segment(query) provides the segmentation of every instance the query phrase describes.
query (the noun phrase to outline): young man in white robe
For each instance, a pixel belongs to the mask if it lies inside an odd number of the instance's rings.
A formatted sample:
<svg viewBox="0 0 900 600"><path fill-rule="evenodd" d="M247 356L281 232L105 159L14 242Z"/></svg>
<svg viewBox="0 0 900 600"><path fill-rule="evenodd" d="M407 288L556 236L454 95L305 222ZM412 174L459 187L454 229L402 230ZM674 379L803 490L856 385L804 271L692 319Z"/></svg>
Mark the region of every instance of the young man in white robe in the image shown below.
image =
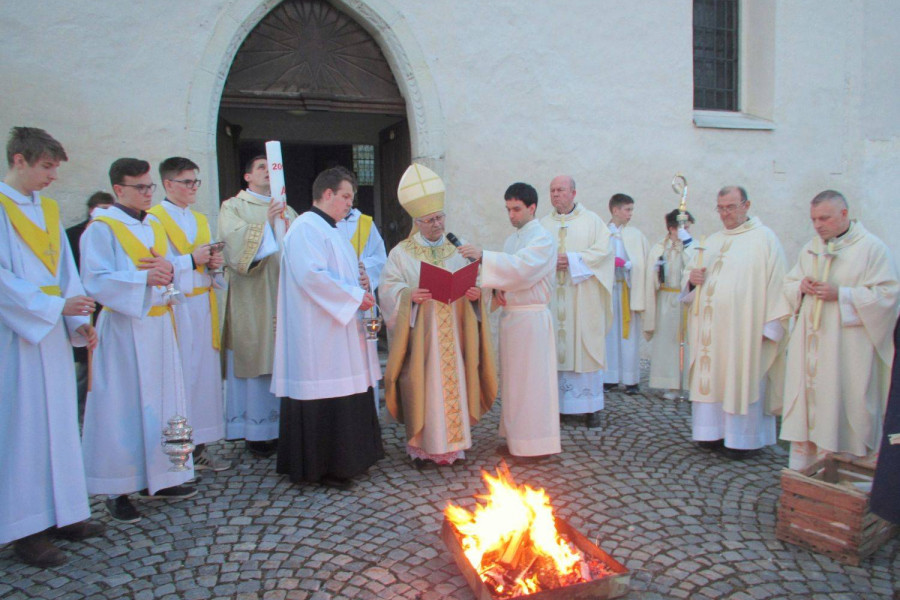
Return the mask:
<svg viewBox="0 0 900 600"><path fill-rule="evenodd" d="M504 196L509 219L517 231L506 240L503 252L484 251L473 245L460 246L459 251L465 258L482 260L481 285L494 290L496 304L502 308L500 323L501 413L500 436L506 438L508 454L532 460L561 452L556 348L552 317L548 308L558 257L556 242L535 218L538 196L534 187L524 183L515 183L508 188Z"/></svg>
<svg viewBox="0 0 900 600"><path fill-rule="evenodd" d="M262 155L251 158L245 166L243 178L247 185L246 189L222 203L218 218L218 241L225 241L224 253L227 285L221 343L225 351L223 365L226 376L225 398L226 404L226 439L244 439L249 452L260 457L270 457L277 449L280 400L270 392L275 338L275 319L281 248L275 236L276 221L283 220L286 229L297 215L290 206L272 201L266 157Z"/></svg>
<svg viewBox="0 0 900 600"><path fill-rule="evenodd" d="M781 352L788 311L780 306L785 269L784 253L776 235L757 218L747 216L751 204L744 188L729 185L718 192L716 209L725 228L708 237L688 264L683 278L682 301L691 304L696 297L698 305L691 308L688 327L690 348L690 399L692 403L692 437L701 447L724 448L728 458L743 459L751 451L776 443L775 414L779 409L783 383L776 362Z"/></svg>
<svg viewBox="0 0 900 600"><path fill-rule="evenodd" d="M53 543L53 537L81 540L103 533L103 526L87 521L90 515L78 428L77 401L72 345L93 348L98 340L89 318L96 306L92 298L85 296L60 219L58 204L39 192L56 180L59 163L68 159L61 144L40 128L13 127L7 146L8 171L0 188L0 346L4 349L0 358L0 506L0 545L14 541L14 553L26 563L42 568L65 563L67 555Z"/></svg>
<svg viewBox="0 0 900 600"><path fill-rule="evenodd" d="M465 267L468 263L445 236L444 184L438 175L423 165L413 164L405 171L398 188L398 200L414 221L413 233L392 250L384 270L380 298L389 334L390 353L385 372L386 405L392 416L406 427L407 451L417 468L451 463L465 458L464 451L472 446L471 427L489 410L496 397L497 383L489 323L482 318L481 289L473 286L467 290L465 296L448 305L432 298L431 290L420 287L419 275L423 262L451 271Z"/></svg>
<svg viewBox="0 0 900 600"><path fill-rule="evenodd" d="M170 253L175 256L190 256L193 267L193 288L182 291L183 299L174 306L177 336L188 403L188 420L193 429L193 439L196 447L193 454L195 470L224 471L232 464L211 454L205 445L224 439L225 433L224 403L220 356L220 331L218 301L215 290L224 287L224 279L221 274L213 276L209 273L223 265L222 252L210 252L211 230L205 215L191 209L202 181L198 178L199 168L192 160L181 157L171 157L160 163L159 172L165 195L164 201L147 211L161 222L169 239Z"/></svg>
<svg viewBox="0 0 900 600"><path fill-rule="evenodd" d="M387 255L384 242L371 216L363 214L360 210L354 207L345 218L337 222L338 229L347 237L353 247L359 262L361 282L365 290L375 295L380 283L382 271L387 261ZM381 399L379 386L375 386L373 390L375 407L377 411ZM377 355L378 339L368 340L370 347L370 353Z"/></svg>
<svg viewBox="0 0 900 600"><path fill-rule="evenodd" d="M895 263L887 246L855 220L850 220L846 198L838 192L826 189L811 200L810 216L817 235L802 248L797 263L786 276L783 291L791 312L798 315L788 343L781 439L792 441L789 468L801 470L828 454L838 452L863 457L877 452L888 394L894 349L891 326L897 321L900 284Z"/></svg>
<svg viewBox="0 0 900 600"><path fill-rule="evenodd" d="M337 228L337 222L344 218L352 207L356 184L354 175L340 166L319 173L313 185L313 207L295 220L285 237L278 291L276 340L271 392L282 398L279 444L276 469L296 483L312 483L342 489L352 487L352 479L359 476L384 455L372 391L381 376L377 358L371 356L361 316L375 304L374 296L362 287L357 259L351 244Z"/></svg>
<svg viewBox="0 0 900 600"><path fill-rule="evenodd" d="M81 241L81 274L85 289L105 306L96 324L100 341L92 362L92 388L88 393L83 436L83 448L89 493L108 495L105 505L113 519L130 524L141 520L141 514L127 496L138 491L144 498L177 500L195 495L197 489L183 484L195 476L190 459L187 470L175 472L161 444L162 434L172 416L186 414L187 407L181 361L176 339L175 318L169 301L173 292L193 289L193 272L190 255L177 257L170 253L165 230L156 217L147 214L156 185L152 181L149 162L133 158L120 158L110 165L110 179L117 201L110 209L97 209Z"/></svg>
<svg viewBox="0 0 900 600"><path fill-rule="evenodd" d="M575 201L576 194L575 181L570 175L560 175L550 182L550 197L554 210L539 222L557 242L556 288L551 298L551 311L556 331L557 361L560 409L561 414L584 414L586 427L593 428L600 427L600 411L604 408L603 371L606 365L606 334L612 322L611 294L613 287L614 257L611 251L610 236L607 226L598 215Z"/></svg>
<svg viewBox="0 0 900 600"><path fill-rule="evenodd" d="M653 266L645 271L646 307L642 320L644 336L651 343L649 384L651 388L664 389L663 397L668 400L676 400L686 390L689 359L687 340L687 308L680 300L683 271L693 254L690 245L692 241L689 229L694 220L687 211L683 228L678 221L680 210L676 209L664 215L668 234L651 248L647 259Z"/></svg>
<svg viewBox="0 0 900 600"><path fill-rule="evenodd" d="M604 372L604 385L607 390L615 389L621 384L625 386L625 393L631 395L639 393L640 365L640 342L642 335L641 319L646 307L645 276L649 246L647 239L639 230L630 224L634 210L634 199L625 194L614 194L609 201L611 219L608 224L612 239L615 269L615 281L612 293L613 318L606 337L607 368Z"/></svg>

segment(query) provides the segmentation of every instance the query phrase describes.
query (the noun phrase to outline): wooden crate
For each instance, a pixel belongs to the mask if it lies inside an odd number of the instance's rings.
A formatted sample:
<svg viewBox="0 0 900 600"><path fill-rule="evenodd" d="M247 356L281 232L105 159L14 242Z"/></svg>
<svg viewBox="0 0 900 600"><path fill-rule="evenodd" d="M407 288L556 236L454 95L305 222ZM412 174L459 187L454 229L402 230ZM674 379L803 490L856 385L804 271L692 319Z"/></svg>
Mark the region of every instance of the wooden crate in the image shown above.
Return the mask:
<svg viewBox="0 0 900 600"><path fill-rule="evenodd" d="M829 556L843 563L858 566L861 561L873 553L895 533L897 527L869 512L869 492L854 486L854 482L871 484L874 474L874 463L839 455L831 455L802 471L783 469L781 479L782 491L777 512L776 534L779 539Z"/></svg>

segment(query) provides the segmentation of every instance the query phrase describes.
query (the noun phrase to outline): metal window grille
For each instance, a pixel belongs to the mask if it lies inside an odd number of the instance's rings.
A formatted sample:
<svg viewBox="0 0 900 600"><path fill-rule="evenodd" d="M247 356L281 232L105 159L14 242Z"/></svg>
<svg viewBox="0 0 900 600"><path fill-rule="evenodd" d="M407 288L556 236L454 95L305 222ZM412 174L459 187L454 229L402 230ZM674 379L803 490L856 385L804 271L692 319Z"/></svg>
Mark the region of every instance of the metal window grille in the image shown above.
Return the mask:
<svg viewBox="0 0 900 600"><path fill-rule="evenodd" d="M358 185L365 186L373 186L375 175L375 148L371 145L353 145L353 169L356 175L358 181Z"/></svg>
<svg viewBox="0 0 900 600"><path fill-rule="evenodd" d="M694 109L738 111L738 57L739 37L738 22L739 4L738 0L694 0L693 5Z"/></svg>

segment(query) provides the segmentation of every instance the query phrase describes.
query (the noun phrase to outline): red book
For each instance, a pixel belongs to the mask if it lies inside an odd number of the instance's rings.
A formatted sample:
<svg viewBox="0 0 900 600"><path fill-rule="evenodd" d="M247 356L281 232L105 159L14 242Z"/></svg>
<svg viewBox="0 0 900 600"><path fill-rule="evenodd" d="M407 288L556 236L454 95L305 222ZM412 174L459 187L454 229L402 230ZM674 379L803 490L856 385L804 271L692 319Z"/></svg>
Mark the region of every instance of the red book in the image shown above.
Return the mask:
<svg viewBox="0 0 900 600"><path fill-rule="evenodd" d="M429 290L434 300L449 304L461 298L469 288L475 287L480 261L473 262L453 272L424 262L421 262L419 283L418 287Z"/></svg>

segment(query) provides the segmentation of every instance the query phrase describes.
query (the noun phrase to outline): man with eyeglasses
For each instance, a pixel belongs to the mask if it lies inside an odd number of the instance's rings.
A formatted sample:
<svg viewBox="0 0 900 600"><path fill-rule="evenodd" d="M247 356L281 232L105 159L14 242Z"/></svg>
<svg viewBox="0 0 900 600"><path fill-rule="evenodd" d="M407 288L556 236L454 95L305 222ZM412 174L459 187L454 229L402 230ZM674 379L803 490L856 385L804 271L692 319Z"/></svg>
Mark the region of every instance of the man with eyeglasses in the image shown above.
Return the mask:
<svg viewBox="0 0 900 600"><path fill-rule="evenodd" d="M220 341L218 303L214 289L224 287L224 280L221 274L213 276L209 271L223 266L222 252L210 252L211 230L205 215L190 208L196 201L201 182L198 177L199 167L191 160L181 157L172 157L163 161L158 168L165 194L164 201L148 211L161 222L169 240L170 252L180 260L188 260L193 271L193 287L181 291L185 297L174 307L177 329L177 335L189 407L188 421L193 429L195 470L223 471L231 467L230 462L217 458L207 451L206 445L222 439L225 434L224 402L220 358Z"/></svg>
<svg viewBox="0 0 900 600"><path fill-rule="evenodd" d="M887 246L850 215L846 198L835 190L825 190L814 197L810 204L810 216L817 235L801 249L798 261L786 277L783 291L791 312L798 315L788 344L781 439L791 441L790 469L802 470L827 454L839 452L862 457L877 452L888 394L894 347L890 329L897 319L900 288L896 266Z"/></svg>
<svg viewBox="0 0 900 600"><path fill-rule="evenodd" d="M724 448L725 455L734 459L745 459L750 452L776 442L774 411L783 391L778 387L776 361L779 356L788 312L780 301L785 269L784 253L777 236L756 217L747 216L751 204L743 187L729 186L719 190L716 209L725 228L708 237L698 248L685 270L682 298L684 302L693 303L696 295L697 306L689 311L690 361L690 399L692 403L692 438L702 447L711 449Z"/></svg>
<svg viewBox="0 0 900 600"><path fill-rule="evenodd" d="M413 164L405 171L398 188L399 202L414 220L414 227L409 237L392 249L382 275L380 299L390 337L390 353L385 374L385 394L387 407L393 416L406 427L407 452L417 468L448 464L465 458L464 452L472 445L470 426L489 410L497 394L497 381L489 326L482 308L481 289L470 287L464 297L449 305L432 299L431 292L419 286L419 274L423 262L454 272L468 263L445 236L444 184L438 175L423 165Z"/></svg>
<svg viewBox="0 0 900 600"><path fill-rule="evenodd" d="M93 382L87 398L83 437L88 493L108 495L105 505L113 519L126 523L136 523L142 516L127 496L137 491L145 498L175 500L195 496L196 489L184 484L194 476L193 467L181 472L170 471L171 464L159 441L168 420L187 406L180 354L177 346L175 320L166 287L172 283L177 290L192 290L193 278L190 256L178 257L171 253L165 231L158 219L148 213L156 186L151 179L149 162L134 158L122 158L113 162L108 173L117 202L109 209L97 209L81 241L81 275L85 287L104 307L96 324L100 340L92 362Z"/></svg>
<svg viewBox="0 0 900 600"><path fill-rule="evenodd" d="M252 158L245 166L243 177L248 187L221 204L218 220L218 240L225 242L224 252L227 286L221 344L225 351L224 367L226 375L226 439L244 439L248 452L259 457L268 457L276 452L279 429L280 400L270 391L274 356L276 305L281 255L282 250L275 236L276 220L284 220L286 230L298 214L289 206L272 200L266 156L260 155Z"/></svg>
<svg viewBox="0 0 900 600"><path fill-rule="evenodd" d="M556 287L551 299L551 307L556 333L556 342L560 414L584 414L586 427L593 428L600 427L600 412L604 406L603 372L607 360L605 339L612 320L611 297L613 286L614 257L611 249L609 229L600 217L575 200L576 190L574 177L560 174L550 182L550 200L554 210L539 222L557 242Z"/></svg>

